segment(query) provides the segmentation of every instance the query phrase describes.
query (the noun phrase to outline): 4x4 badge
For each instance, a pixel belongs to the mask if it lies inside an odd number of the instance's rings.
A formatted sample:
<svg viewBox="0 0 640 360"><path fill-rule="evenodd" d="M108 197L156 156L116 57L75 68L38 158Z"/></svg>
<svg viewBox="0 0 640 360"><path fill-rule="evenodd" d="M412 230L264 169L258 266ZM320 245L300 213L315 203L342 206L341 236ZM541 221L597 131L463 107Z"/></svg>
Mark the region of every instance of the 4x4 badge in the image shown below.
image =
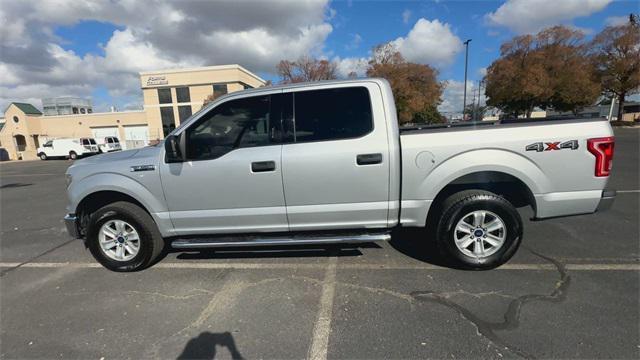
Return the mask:
<svg viewBox="0 0 640 360"><path fill-rule="evenodd" d="M577 140L569 140L571 141L559 142L538 142L527 145L525 149L527 151L534 151L539 152L557 150L567 149L576 150L580 147Z"/></svg>

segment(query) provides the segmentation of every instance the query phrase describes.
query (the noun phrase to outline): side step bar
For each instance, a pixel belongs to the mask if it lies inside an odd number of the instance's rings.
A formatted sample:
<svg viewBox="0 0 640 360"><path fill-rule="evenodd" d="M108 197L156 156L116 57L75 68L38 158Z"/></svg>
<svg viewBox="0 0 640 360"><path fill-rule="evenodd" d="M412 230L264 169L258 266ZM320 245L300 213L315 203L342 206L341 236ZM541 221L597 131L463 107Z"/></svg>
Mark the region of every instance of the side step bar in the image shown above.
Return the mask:
<svg viewBox="0 0 640 360"><path fill-rule="evenodd" d="M229 247L260 246L291 245L331 244L336 243L353 243L383 241L389 241L392 236L388 233L381 233L377 234L356 234L334 235L316 235L283 237L261 237L257 236L253 237L243 237L247 240L230 240L235 238L229 236L225 237L204 239L200 238L194 239L182 239L174 240L171 244L172 247L178 249L197 249L206 248ZM244 239L241 235L239 239Z"/></svg>

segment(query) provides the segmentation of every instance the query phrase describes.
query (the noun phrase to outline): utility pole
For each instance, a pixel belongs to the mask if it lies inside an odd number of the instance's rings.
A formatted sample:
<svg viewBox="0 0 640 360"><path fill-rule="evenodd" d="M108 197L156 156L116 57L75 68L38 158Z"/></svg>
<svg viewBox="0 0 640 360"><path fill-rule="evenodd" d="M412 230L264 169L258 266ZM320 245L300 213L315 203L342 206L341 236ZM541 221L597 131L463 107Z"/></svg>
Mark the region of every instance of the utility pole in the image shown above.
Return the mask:
<svg viewBox="0 0 640 360"><path fill-rule="evenodd" d="M466 108L466 102L467 82L467 74L468 58L468 54L469 44L472 40L473 39L469 39L464 42L465 47L466 45L465 56L465 60L464 81L464 85L463 106L463 120L465 119L465 115L464 115Z"/></svg>

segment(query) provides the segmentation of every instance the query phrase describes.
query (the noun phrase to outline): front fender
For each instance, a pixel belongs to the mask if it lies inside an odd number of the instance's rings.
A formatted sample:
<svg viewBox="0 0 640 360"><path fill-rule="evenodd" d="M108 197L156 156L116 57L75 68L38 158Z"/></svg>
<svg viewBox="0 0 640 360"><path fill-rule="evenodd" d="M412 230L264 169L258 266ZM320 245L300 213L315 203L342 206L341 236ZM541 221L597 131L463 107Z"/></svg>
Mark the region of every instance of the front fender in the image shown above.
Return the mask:
<svg viewBox="0 0 640 360"><path fill-rule="evenodd" d="M77 181L73 181L67 191L69 199L69 204L67 208L67 213L75 213L80 202L88 195L101 191L116 191L127 195L135 199L143 205L152 215L154 214L168 212L162 197L161 189L156 190L161 192L156 195L141 183L129 177L116 173L96 173L81 179Z"/></svg>

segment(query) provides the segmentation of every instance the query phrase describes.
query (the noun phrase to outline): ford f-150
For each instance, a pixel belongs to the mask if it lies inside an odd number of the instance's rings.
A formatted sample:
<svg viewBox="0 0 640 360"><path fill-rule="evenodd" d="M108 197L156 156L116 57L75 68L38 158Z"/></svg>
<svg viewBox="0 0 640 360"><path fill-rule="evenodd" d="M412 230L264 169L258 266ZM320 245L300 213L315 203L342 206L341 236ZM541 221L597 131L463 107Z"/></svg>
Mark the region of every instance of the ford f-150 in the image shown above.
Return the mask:
<svg viewBox="0 0 640 360"><path fill-rule="evenodd" d="M461 267L480 269L494 268L509 260L522 241L523 225L516 207L531 206L535 219L592 213L610 206L616 191L605 191L612 163L614 140L611 127L604 119L518 120L431 126L399 129L393 95L389 83L380 79L361 79L266 87L229 94L215 100L183 123L156 146L100 155L75 162L66 172L69 202L65 223L72 237L82 238L97 261L114 271L134 271L153 265L164 248L193 249L216 247L379 241L390 239L390 230L397 227L428 227L442 252ZM427 235L414 241L428 241Z"/></svg>

